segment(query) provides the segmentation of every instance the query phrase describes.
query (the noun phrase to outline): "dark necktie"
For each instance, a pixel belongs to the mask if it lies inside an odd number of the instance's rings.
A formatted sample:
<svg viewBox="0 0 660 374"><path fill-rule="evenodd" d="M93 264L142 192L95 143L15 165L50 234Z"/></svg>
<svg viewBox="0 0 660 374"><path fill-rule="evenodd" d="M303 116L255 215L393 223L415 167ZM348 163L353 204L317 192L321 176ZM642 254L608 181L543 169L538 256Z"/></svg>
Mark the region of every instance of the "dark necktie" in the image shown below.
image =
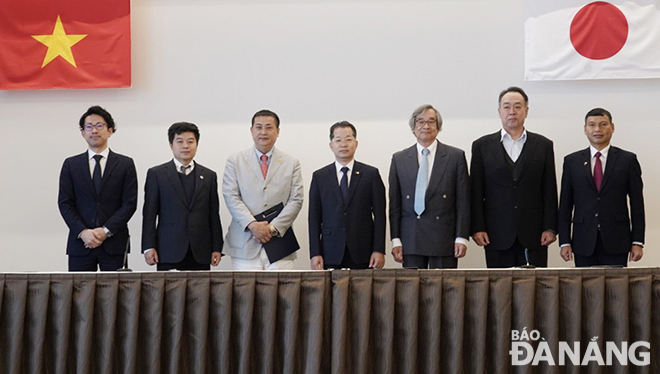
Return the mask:
<svg viewBox="0 0 660 374"><path fill-rule="evenodd" d="M181 165L180 170L181 172L184 176L188 174L188 169L192 168L191 167L191 165L186 165L188 166Z"/></svg>
<svg viewBox="0 0 660 374"><path fill-rule="evenodd" d="M598 152L595 154L594 171L593 176L594 182L598 191L600 191L602 183L603 177L602 163L600 158L602 153Z"/></svg>
<svg viewBox="0 0 660 374"><path fill-rule="evenodd" d="M343 175L340 181L340 189L344 203L347 203L348 193L348 180L347 173L349 169L349 168L345 166L341 168L341 173L342 171Z"/></svg>
<svg viewBox="0 0 660 374"><path fill-rule="evenodd" d="M92 180L95 187L96 193L99 194L101 190L102 182L102 178L100 162L103 157L103 156L98 154L92 157L96 160L96 162L95 167L94 167Z"/></svg>

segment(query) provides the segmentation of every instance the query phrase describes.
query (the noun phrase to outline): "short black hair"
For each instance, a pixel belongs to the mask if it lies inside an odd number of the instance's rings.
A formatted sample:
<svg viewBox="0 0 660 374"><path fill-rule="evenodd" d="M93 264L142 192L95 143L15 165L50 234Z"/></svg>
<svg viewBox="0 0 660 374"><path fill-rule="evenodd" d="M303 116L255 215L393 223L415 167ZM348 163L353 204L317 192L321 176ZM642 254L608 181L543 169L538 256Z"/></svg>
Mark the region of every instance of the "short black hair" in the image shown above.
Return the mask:
<svg viewBox="0 0 660 374"><path fill-rule="evenodd" d="M357 131L354 125L347 121L341 121L334 124L330 127L330 140L332 141L334 137L334 130L337 128L350 128L352 131L354 137L357 138Z"/></svg>
<svg viewBox="0 0 660 374"><path fill-rule="evenodd" d="M263 109L258 111L253 115L251 122L251 126L255 124L254 123L255 118L260 116L271 117L275 119L276 127L279 128L280 124L280 120L277 114L274 112L270 110L267 109Z"/></svg>
<svg viewBox="0 0 660 374"><path fill-rule="evenodd" d="M525 101L525 105L528 106L529 100L527 95L523 89L519 87L513 86L512 86L500 92L498 100L498 108L501 103L502 97L506 94L510 92L516 92L522 95Z"/></svg>
<svg viewBox="0 0 660 374"><path fill-rule="evenodd" d="M89 108L87 110L81 117L79 121L79 127L82 132L85 128L85 121L88 116L93 115L98 115L102 117L106 123L108 129L112 129L116 133L116 126L114 121L110 113L107 110L97 105Z"/></svg>
<svg viewBox="0 0 660 374"><path fill-rule="evenodd" d="M172 144L175 136L185 132L191 132L195 135L196 142L199 142L200 134L198 127L195 124L187 122L176 122L169 127L168 132L169 143Z"/></svg>
<svg viewBox="0 0 660 374"><path fill-rule="evenodd" d="M608 110L601 108L596 108L592 109L588 112L587 113L585 117L585 125L588 117L597 116L607 116L611 124L612 120L612 116L611 114Z"/></svg>

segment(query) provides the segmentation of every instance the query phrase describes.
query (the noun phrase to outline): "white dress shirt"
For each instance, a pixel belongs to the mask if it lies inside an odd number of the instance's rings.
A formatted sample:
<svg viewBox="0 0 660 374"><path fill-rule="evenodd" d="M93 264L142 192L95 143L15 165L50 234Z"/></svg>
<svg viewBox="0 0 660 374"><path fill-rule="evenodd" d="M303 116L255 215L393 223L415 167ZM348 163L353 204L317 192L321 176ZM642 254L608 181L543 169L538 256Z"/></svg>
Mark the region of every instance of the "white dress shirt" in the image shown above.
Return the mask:
<svg viewBox="0 0 660 374"><path fill-rule="evenodd" d="M348 169L347 174L346 172L347 178L348 186L350 186L351 178L352 171L354 170L354 166L355 160L351 160L347 165L345 165ZM341 169L345 166L337 161L335 161L336 171L338 182L338 184L341 184L341 180L343 176L343 171L342 173Z"/></svg>
<svg viewBox="0 0 660 374"><path fill-rule="evenodd" d="M94 157L97 153L96 153L90 149L88 149L88 157L90 173L90 178L94 179L93 178L93 172L96 165L96 161ZM107 159L109 154L109 148L106 147L102 152L98 153L98 154L104 156L100 159L101 175L102 177L107 163Z"/></svg>
<svg viewBox="0 0 660 374"><path fill-rule="evenodd" d="M524 145L527 139L527 133L525 128L522 134L518 139L514 140L507 131L503 128L501 130L501 141L503 145L506 152L513 162L516 162L522 151Z"/></svg>

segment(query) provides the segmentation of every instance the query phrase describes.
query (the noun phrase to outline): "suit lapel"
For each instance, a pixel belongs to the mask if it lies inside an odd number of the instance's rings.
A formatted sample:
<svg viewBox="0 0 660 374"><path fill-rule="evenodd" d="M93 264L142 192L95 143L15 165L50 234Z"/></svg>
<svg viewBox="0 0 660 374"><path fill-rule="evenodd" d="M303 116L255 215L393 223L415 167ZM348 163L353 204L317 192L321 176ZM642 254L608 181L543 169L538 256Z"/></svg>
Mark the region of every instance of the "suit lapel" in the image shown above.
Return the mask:
<svg viewBox="0 0 660 374"><path fill-rule="evenodd" d="M361 179L361 174L362 164L356 161L354 163L354 167L351 175L348 193L348 197L346 202L344 202L344 210L348 206L351 200L354 195L358 185Z"/></svg>
<svg viewBox="0 0 660 374"><path fill-rule="evenodd" d="M95 188L93 184L92 177L90 171L89 160L89 156L88 151L86 151L79 156L76 168L78 173L83 177L85 186L89 191L92 196L96 196L96 192Z"/></svg>
<svg viewBox="0 0 660 374"><path fill-rule="evenodd" d="M497 132L492 134L490 138L491 143L490 145L491 149L490 152L484 152L485 155L489 155L486 157L493 157L497 159L497 164L502 165L507 165L506 155L506 151L501 141L501 132ZM505 169L508 171L508 168Z"/></svg>
<svg viewBox="0 0 660 374"><path fill-rule="evenodd" d="M260 162L257 157L256 152L254 148L250 148L243 153L244 162L248 165L258 180L263 181L264 179L261 170L260 166Z"/></svg>
<svg viewBox="0 0 660 374"><path fill-rule="evenodd" d="M590 148L588 148L582 151L581 151L579 160L580 164L578 167L581 168L581 174L587 184L597 195L598 191L596 187L591 169L591 157Z"/></svg>
<svg viewBox="0 0 660 374"><path fill-rule="evenodd" d="M327 183L332 188L330 188L333 194L336 201L342 203L343 203L343 199L341 193L338 181L337 182L336 168L334 163L333 163L325 167L324 174L324 179L323 183Z"/></svg>
<svg viewBox="0 0 660 374"><path fill-rule="evenodd" d="M436 152L434 160L430 178L425 196L426 203L428 202L432 196L435 191L437 190L436 185L438 185L442 179L447 167L447 163L445 159L444 159L447 155L446 148L443 144L436 140L437 144Z"/></svg>
<svg viewBox="0 0 660 374"><path fill-rule="evenodd" d="M281 166L283 162L283 158L281 153L275 148L273 148L273 152L269 161L268 169L265 181L265 184L268 185ZM260 171L261 174L261 170Z"/></svg>
<svg viewBox="0 0 660 374"><path fill-rule="evenodd" d="M399 179L404 180L409 180L413 182L412 186L414 191L418 171L419 169L419 163L417 153L417 148L416 144L404 151L405 156L404 161L404 168L403 172L407 174L410 173L413 175L405 175L405 177Z"/></svg>
<svg viewBox="0 0 660 374"><path fill-rule="evenodd" d="M520 179L524 178L525 173L523 172L525 164L528 158L533 158L533 154L537 144L537 140L536 136L528 131L527 134L527 138L524 144L520 154L516 162L516 166L518 173Z"/></svg>
<svg viewBox="0 0 660 374"><path fill-rule="evenodd" d="M611 174L615 167L618 159L619 155L618 149L614 148L615 147L610 147L609 153L607 157L605 169L602 182L600 191L602 191L606 186Z"/></svg>
<svg viewBox="0 0 660 374"><path fill-rule="evenodd" d="M110 150L108 156L105 167L102 177L101 192L102 192L106 183L109 179L115 169L117 165L117 157L115 153Z"/></svg>
<svg viewBox="0 0 660 374"><path fill-rule="evenodd" d="M202 188L206 182L206 178L208 177L207 169L198 163L196 163L193 171L195 180L195 189L192 201L190 205L191 209L195 202L201 194Z"/></svg>
<svg viewBox="0 0 660 374"><path fill-rule="evenodd" d="M181 180L180 180L173 161L172 161L165 164L165 171L168 179L169 179L172 186L175 190L186 206L188 206L188 203L185 192L182 185Z"/></svg>

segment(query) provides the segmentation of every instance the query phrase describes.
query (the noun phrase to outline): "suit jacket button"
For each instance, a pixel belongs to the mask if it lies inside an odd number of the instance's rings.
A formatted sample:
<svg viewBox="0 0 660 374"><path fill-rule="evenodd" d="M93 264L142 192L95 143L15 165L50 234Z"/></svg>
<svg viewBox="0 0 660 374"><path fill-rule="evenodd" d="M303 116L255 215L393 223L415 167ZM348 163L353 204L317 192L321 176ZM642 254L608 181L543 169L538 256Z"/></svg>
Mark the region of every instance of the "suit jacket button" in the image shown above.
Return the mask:
<svg viewBox="0 0 660 374"><path fill-rule="evenodd" d="M596 212L595 217L598 217L598 213L597 214Z"/></svg>
<svg viewBox="0 0 660 374"><path fill-rule="evenodd" d="M421 216L418 215L416 218L419 220L420 218L421 220Z"/></svg>
<svg viewBox="0 0 660 374"><path fill-rule="evenodd" d="M264 203L263 206L266 207L267 207L267 203Z"/></svg>
<svg viewBox="0 0 660 374"><path fill-rule="evenodd" d="M447 195L445 194L443 194L443 198L446 199L447 197Z"/></svg>
<svg viewBox="0 0 660 374"><path fill-rule="evenodd" d="M517 209L519 207L515 206L514 205L514 209Z"/></svg>
<svg viewBox="0 0 660 374"><path fill-rule="evenodd" d="M409 199L411 197L408 195L406 195L406 199Z"/></svg>
<svg viewBox="0 0 660 374"><path fill-rule="evenodd" d="M435 219L438 220L439 220L439 216L436 216Z"/></svg>

